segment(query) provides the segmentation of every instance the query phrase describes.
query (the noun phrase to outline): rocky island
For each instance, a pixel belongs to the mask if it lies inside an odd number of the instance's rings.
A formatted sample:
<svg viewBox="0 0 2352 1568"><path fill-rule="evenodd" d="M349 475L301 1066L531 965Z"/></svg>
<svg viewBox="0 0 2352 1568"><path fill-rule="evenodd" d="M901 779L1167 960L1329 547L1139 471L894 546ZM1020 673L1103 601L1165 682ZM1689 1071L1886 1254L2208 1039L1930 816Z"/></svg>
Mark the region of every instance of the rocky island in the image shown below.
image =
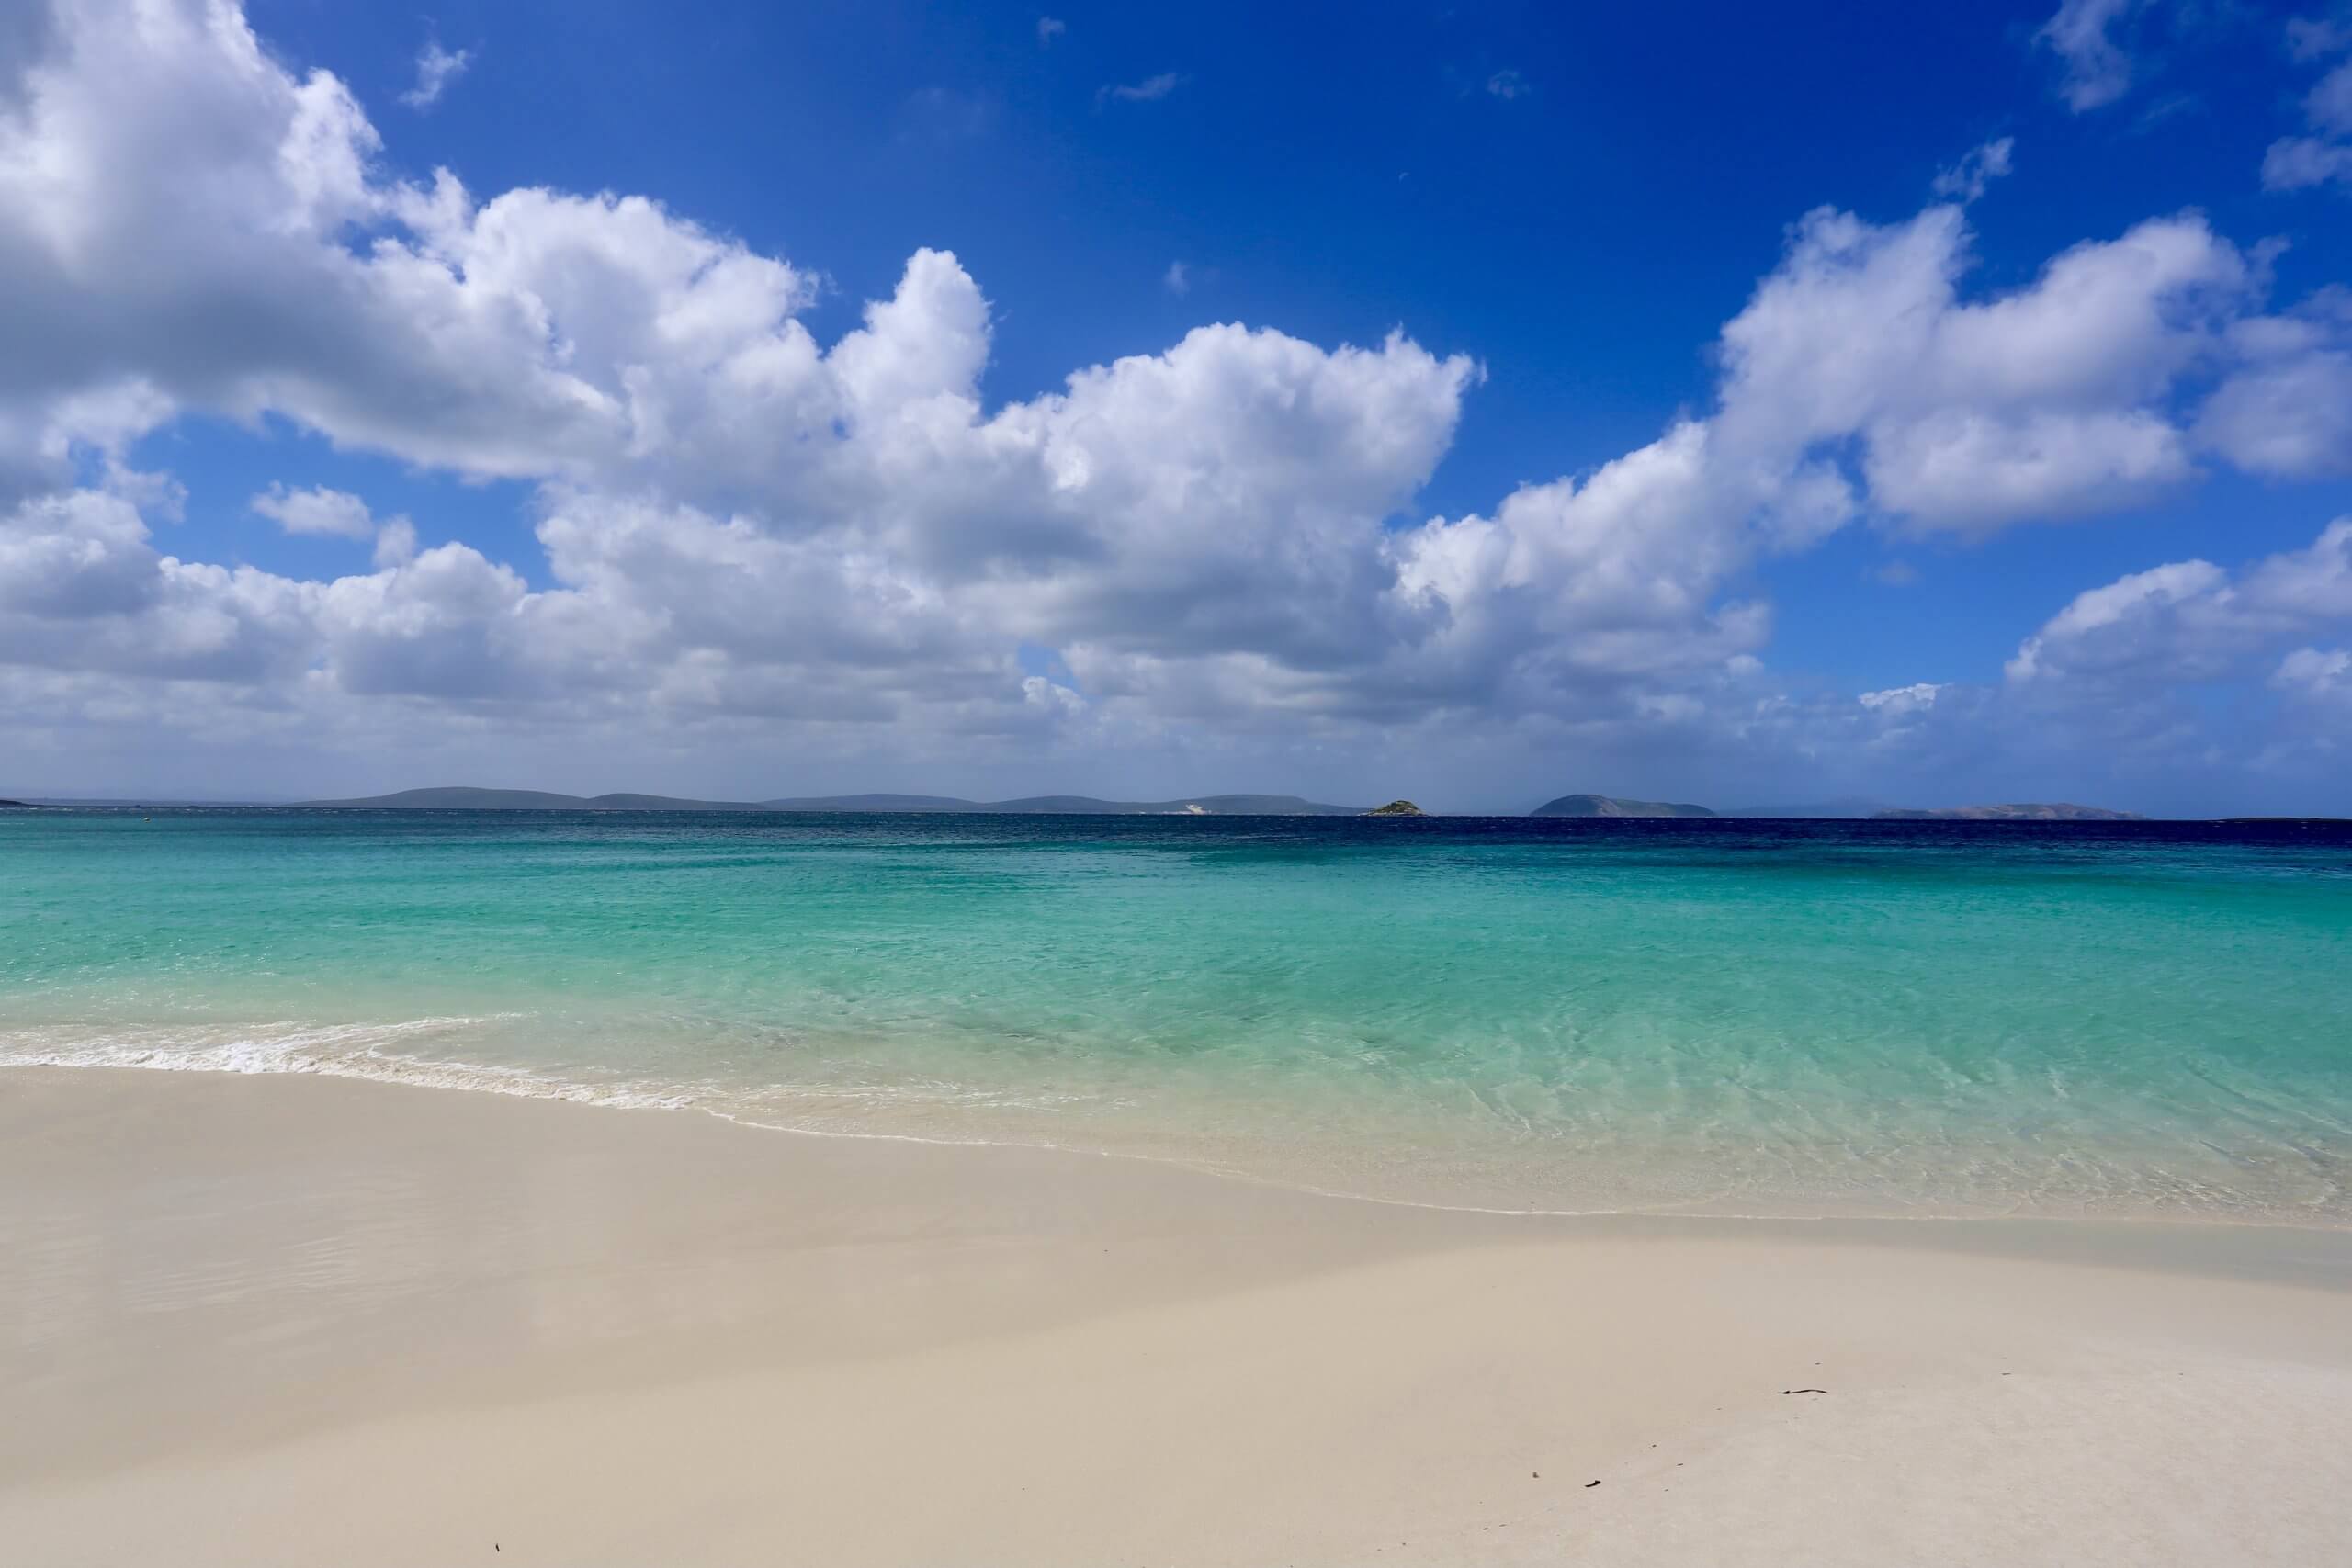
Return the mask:
<svg viewBox="0 0 2352 1568"><path fill-rule="evenodd" d="M1418 817L1427 815L1418 805L1408 799L1399 798L1365 812L1365 816L1401 817Z"/></svg>
<svg viewBox="0 0 2352 1568"><path fill-rule="evenodd" d="M1589 794L1563 795L1533 809L1527 815L1537 818L1713 818L1717 814L1709 808L1692 804L1621 799Z"/></svg>

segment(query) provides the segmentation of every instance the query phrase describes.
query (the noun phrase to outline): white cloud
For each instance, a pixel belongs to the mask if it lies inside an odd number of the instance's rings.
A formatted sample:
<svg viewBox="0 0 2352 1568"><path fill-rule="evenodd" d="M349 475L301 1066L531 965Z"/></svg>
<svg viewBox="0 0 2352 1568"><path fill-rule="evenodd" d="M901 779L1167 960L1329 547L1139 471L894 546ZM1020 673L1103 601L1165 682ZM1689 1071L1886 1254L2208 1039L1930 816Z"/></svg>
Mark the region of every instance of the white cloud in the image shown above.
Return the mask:
<svg viewBox="0 0 2352 1568"><path fill-rule="evenodd" d="M1040 16L1035 24L1036 38L1040 47L1047 47L1067 31L1067 23L1063 20L1053 17Z"/></svg>
<svg viewBox="0 0 2352 1568"><path fill-rule="evenodd" d="M650 439L652 420L691 412L670 400L731 373L754 392L796 343L788 316L808 294L797 273L666 216L652 203L521 190L478 207L451 178L427 189L374 178L376 135L338 82L321 73L298 82L263 54L250 33L181 6L147 6L139 26L117 25L109 6L62 11L41 94L0 126L0 210L10 297L0 300L0 334L12 344L16 387L39 389L29 409L0 391L0 467L62 477L70 443L92 439L119 446L187 405L247 418L273 409L350 445L396 449L413 461L514 476L605 465ZM355 223L377 231L365 247L336 242Z"/></svg>
<svg viewBox="0 0 2352 1568"><path fill-rule="evenodd" d="M1487 78L1485 84L1485 91L1489 95L1506 101L1513 100L1532 91L1532 86L1521 73L1513 69L1497 71Z"/></svg>
<svg viewBox="0 0 2352 1568"><path fill-rule="evenodd" d="M1827 209L1810 215L1796 228L1788 256L1724 332L1724 431L1743 445L1787 453L1856 435L1870 501L1917 527L1981 534L2021 521L2088 515L2126 507L2193 474L2175 403L2188 374L2227 352L2226 328L2253 304L2257 278L2245 257L2197 216L2149 220L2113 241L2082 244L2054 259L2030 287L1978 302L1961 299L1958 284L1968 265L1966 226L1957 207L1934 207L1907 223L1882 229Z"/></svg>
<svg viewBox="0 0 2352 1568"><path fill-rule="evenodd" d="M1178 260L1170 263L1162 278L1163 287L1171 294L1181 298L1189 293L1192 286L1190 269L1185 262Z"/></svg>
<svg viewBox="0 0 2352 1568"><path fill-rule="evenodd" d="M2139 0L2062 0L2058 9L2036 35L2036 40L2057 54L2063 64L2061 96L2075 113L2083 113L2117 100L2130 89L2132 73L2132 59L2111 36L2112 27L2136 8Z"/></svg>
<svg viewBox="0 0 2352 1568"><path fill-rule="evenodd" d="M2234 574L2203 559L2171 563L2132 574L2078 595L2022 644L2006 669L2010 682L2067 685L2094 694L2112 693L2120 684L2165 690L2179 682L2221 679L2278 657L2280 649L2352 618L2352 517L2331 523L2309 548L2271 556Z"/></svg>
<svg viewBox="0 0 2352 1568"><path fill-rule="evenodd" d="M1163 100L1183 85L1187 78L1179 73L1166 71L1134 84L1107 85L1097 91L1097 105L1110 101L1143 103Z"/></svg>
<svg viewBox="0 0 2352 1568"><path fill-rule="evenodd" d="M2330 524L2309 547L2263 558L2233 570L2203 559L2179 560L2132 572L2075 595L2019 644L1997 686L1928 682L1860 695L1861 725L1841 729L1832 714L1788 704L1774 717L1820 751L1902 760L1917 780L1962 774L1997 758L2008 777L2027 764L2072 780L2098 777L2147 793L2187 790L2188 810L2200 790L2244 793L2258 774L2283 782L2288 807L2339 777L2341 749L2352 740L2352 692L2340 649L2324 645L2352 626L2352 518Z"/></svg>
<svg viewBox="0 0 2352 1568"><path fill-rule="evenodd" d="M2285 27L2290 55L2299 62L2318 59L2352 49L2352 23L2327 17L2290 18Z"/></svg>
<svg viewBox="0 0 2352 1568"><path fill-rule="evenodd" d="M2335 65L2312 90L2304 101L2307 118L2315 130L2333 135L2352 135L2352 60Z"/></svg>
<svg viewBox="0 0 2352 1568"><path fill-rule="evenodd" d="M1930 524L1965 531L2001 526L2020 516L2064 519L2121 510L2149 499L2193 475L2180 433L2152 411L2030 411L2012 417L1979 411L1952 409L1891 425L1874 438L1869 459L1873 498L1891 510Z"/></svg>
<svg viewBox="0 0 2352 1568"><path fill-rule="evenodd" d="M2352 650L2304 647L2289 652L2281 660L2273 677L2274 682L2314 693L2352 694Z"/></svg>
<svg viewBox="0 0 2352 1568"><path fill-rule="evenodd" d="M2352 183L2352 145L2326 142L2312 137L2290 137L2275 141L2266 153L2262 170L2263 185L2271 191L2286 191L2305 188L2335 181Z"/></svg>
<svg viewBox="0 0 2352 1568"><path fill-rule="evenodd" d="M2013 171L2014 137L2005 137L1976 146L1953 167L1939 172L1931 185L1935 195L1966 203L1979 199L1993 181Z"/></svg>
<svg viewBox="0 0 2352 1568"><path fill-rule="evenodd" d="M416 556L418 548L418 536L413 524L406 516L396 516L383 523L377 532L372 560L379 570L405 564Z"/></svg>
<svg viewBox="0 0 2352 1568"><path fill-rule="evenodd" d="M2352 472L2352 354L2335 345L2257 364L2226 380L2204 407L2196 427L2199 439L2248 471L2291 479Z"/></svg>
<svg viewBox="0 0 2352 1568"><path fill-rule="evenodd" d="M2269 762L2284 752L2289 761L2298 752L2312 757L2323 766L2340 769L2342 747L2352 742L2352 649L2303 647L2287 652L2269 677L2268 686L2284 695L2300 722L2297 731L2263 760Z"/></svg>
<svg viewBox="0 0 2352 1568"><path fill-rule="evenodd" d="M2341 783L2341 749L2352 740L2352 703L2344 702L2334 654L2317 642L2352 626L2352 518L2329 525L2308 548L2281 552L2233 571L2203 560L2179 561L2136 572L2078 595L2018 648L2001 689L1982 705L1983 743L2053 757L2073 756L2137 766L2153 781L2232 770L2240 791L2256 775L2302 779L2295 800Z"/></svg>
<svg viewBox="0 0 2352 1568"><path fill-rule="evenodd" d="M372 538L377 525L365 501L356 495L322 487L289 491L283 484L275 484L267 491L254 495L250 502L252 510L278 523L288 534L334 536L357 539Z"/></svg>
<svg viewBox="0 0 2352 1568"><path fill-rule="evenodd" d="M2048 677L2054 672L2142 660L2154 654L2142 629L2157 615L2173 614L2179 605L2208 606L2228 580L2224 571L2208 561L2191 559L2140 571L2080 594L2034 635L2024 641L2006 669L2012 682Z"/></svg>
<svg viewBox="0 0 2352 1568"><path fill-rule="evenodd" d="M1860 694L1857 699L1861 706L1888 717L1896 717L1926 711L1933 707L1939 694L1946 689L1944 684L1921 682L1905 686Z"/></svg>
<svg viewBox="0 0 2352 1568"><path fill-rule="evenodd" d="M307 648L315 588L254 570L185 562L157 552L133 506L119 498L85 491L28 501L0 519L0 663L55 671L262 684L300 675Z"/></svg>
<svg viewBox="0 0 2352 1568"><path fill-rule="evenodd" d="M2352 59L2346 59L2327 72L2304 97L2303 109L2309 130L2315 134L2282 138L2267 148L2262 167L2262 185L2270 191L2291 191L2335 182L2352 185L2352 142L2343 139L2352 138ZM2312 61L2352 50L2352 28L2337 21L2299 17L2286 24L2290 53L2299 61Z"/></svg>
<svg viewBox="0 0 2352 1568"><path fill-rule="evenodd" d="M400 102L421 112L435 105L448 85L466 72L471 62L471 52L466 50L446 51L436 39L429 39L416 58L416 81L413 87L400 96Z"/></svg>

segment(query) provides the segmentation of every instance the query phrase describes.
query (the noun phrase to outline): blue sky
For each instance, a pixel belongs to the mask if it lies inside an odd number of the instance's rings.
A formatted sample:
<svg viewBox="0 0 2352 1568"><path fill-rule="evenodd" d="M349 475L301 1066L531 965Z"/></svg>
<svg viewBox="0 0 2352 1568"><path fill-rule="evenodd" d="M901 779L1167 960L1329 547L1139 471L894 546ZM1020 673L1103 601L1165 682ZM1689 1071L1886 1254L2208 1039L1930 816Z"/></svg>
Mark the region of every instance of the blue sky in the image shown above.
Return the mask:
<svg viewBox="0 0 2352 1568"><path fill-rule="evenodd" d="M1381 6L1350 9L699 5L683 21L628 5L177 5L134 28L109 0L67 0L0 35L1 330L25 346L0 403L0 788L293 795L458 782L760 795L873 787L987 794L1267 789L1501 810L1576 788L1716 801L2089 797L2153 811L2352 810L2352 537L2324 531L2352 508L2352 20L2322 9L2095 0L2006 7Z"/></svg>

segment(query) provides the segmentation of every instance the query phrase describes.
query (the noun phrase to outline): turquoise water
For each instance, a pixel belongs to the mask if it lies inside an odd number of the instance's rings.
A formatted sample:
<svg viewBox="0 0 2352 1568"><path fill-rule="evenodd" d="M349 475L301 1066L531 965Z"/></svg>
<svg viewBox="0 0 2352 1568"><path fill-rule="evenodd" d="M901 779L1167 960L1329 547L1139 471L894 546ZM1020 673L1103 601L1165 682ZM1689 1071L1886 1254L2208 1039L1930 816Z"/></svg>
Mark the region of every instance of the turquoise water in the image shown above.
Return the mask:
<svg viewBox="0 0 2352 1568"><path fill-rule="evenodd" d="M0 814L0 1062L328 1072L634 1104L688 1105L778 1127L1112 1149L1388 1199L1549 1210L2172 1215L2352 1224L2352 838L2312 830L2187 827L155 810Z"/></svg>

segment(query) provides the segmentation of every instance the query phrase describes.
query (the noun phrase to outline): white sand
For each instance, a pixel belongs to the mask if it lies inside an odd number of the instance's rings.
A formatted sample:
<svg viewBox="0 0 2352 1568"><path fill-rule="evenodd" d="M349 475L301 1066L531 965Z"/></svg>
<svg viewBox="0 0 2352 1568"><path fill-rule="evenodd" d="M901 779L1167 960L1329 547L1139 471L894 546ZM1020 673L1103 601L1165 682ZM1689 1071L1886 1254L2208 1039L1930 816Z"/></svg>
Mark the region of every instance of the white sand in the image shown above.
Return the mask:
<svg viewBox="0 0 2352 1568"><path fill-rule="evenodd" d="M1089 1156L791 1137L670 1112L628 1112L327 1080L17 1069L0 1077L0 1560L37 1563L694 1564L2317 1562L2352 1558L2352 1238L2339 1234L2025 1224L1574 1222L1442 1213L1322 1199Z"/></svg>

